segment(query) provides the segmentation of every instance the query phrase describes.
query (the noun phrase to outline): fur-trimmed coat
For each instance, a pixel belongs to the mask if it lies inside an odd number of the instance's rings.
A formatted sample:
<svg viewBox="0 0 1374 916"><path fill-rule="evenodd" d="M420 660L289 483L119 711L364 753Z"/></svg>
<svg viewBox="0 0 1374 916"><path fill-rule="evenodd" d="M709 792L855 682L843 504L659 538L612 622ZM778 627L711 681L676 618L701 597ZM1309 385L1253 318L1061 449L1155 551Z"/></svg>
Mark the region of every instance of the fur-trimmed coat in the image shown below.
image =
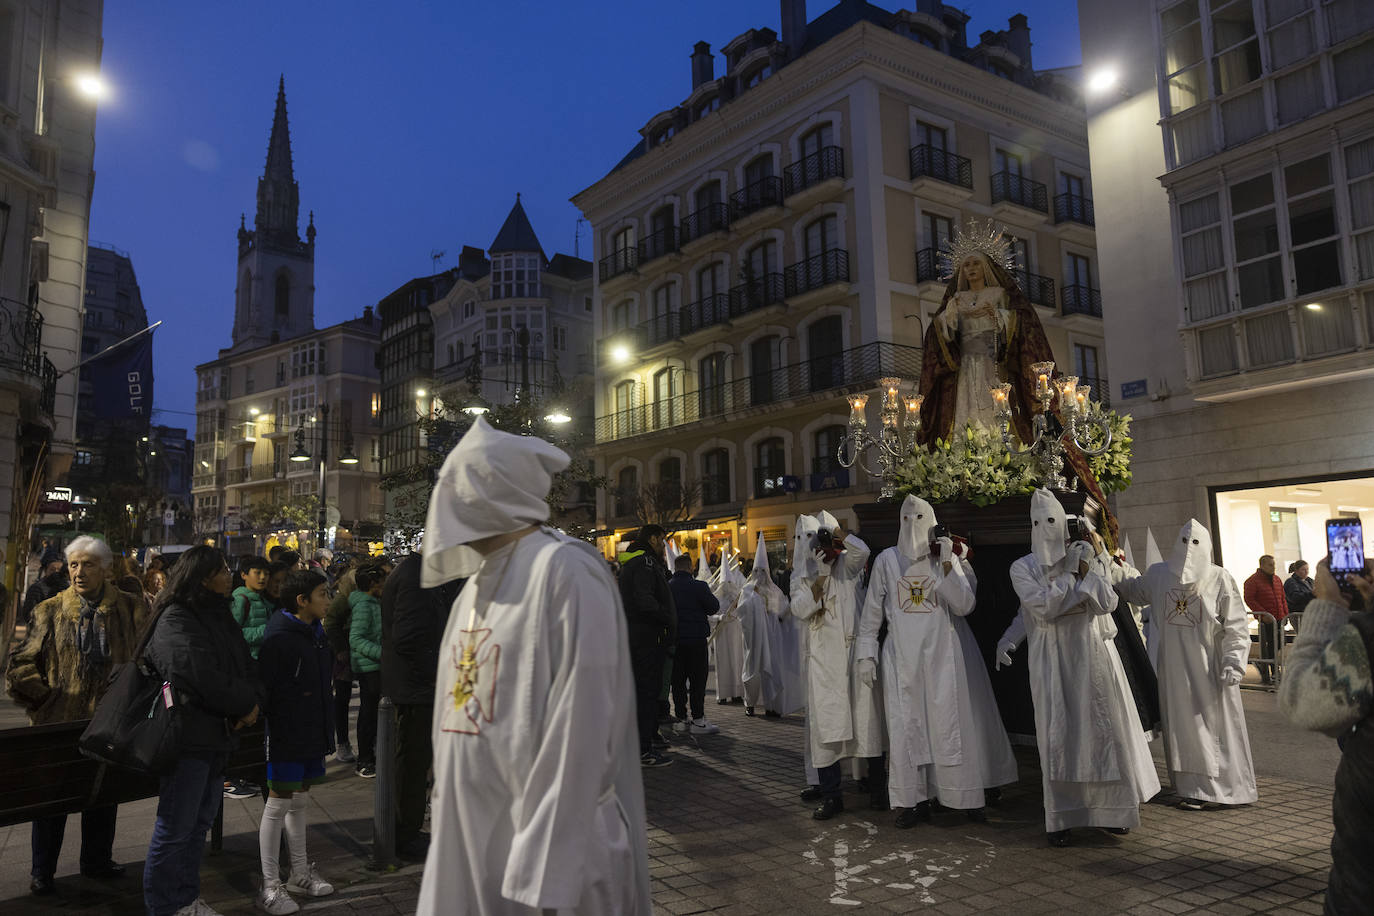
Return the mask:
<svg viewBox="0 0 1374 916"><path fill-rule="evenodd" d="M87 719L92 716L114 666L132 659L147 613L141 599L118 590L112 582L106 581L97 606L96 617L105 630L108 648L108 661L99 671L82 675L80 652L77 645L77 631L82 603L74 585L35 606L25 640L15 649L6 674L9 696L27 711L31 725L38 725Z"/></svg>

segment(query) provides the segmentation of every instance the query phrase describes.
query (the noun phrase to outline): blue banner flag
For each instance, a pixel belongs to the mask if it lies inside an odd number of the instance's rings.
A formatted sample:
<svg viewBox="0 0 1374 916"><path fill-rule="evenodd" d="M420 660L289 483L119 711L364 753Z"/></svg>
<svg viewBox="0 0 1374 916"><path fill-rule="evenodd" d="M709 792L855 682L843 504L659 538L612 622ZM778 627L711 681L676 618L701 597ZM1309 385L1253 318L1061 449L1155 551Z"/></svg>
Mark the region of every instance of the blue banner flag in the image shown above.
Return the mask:
<svg viewBox="0 0 1374 916"><path fill-rule="evenodd" d="M93 411L95 416L102 419L149 418L153 402L152 333L146 333L109 353L82 366L93 388Z"/></svg>

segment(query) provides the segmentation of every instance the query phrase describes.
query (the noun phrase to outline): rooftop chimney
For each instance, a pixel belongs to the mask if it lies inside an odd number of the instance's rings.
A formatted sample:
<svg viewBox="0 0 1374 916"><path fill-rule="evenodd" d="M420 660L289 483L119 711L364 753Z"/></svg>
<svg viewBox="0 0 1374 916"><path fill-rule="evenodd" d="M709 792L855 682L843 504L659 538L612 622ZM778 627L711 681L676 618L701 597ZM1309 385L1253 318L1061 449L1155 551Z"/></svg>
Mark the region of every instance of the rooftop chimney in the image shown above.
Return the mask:
<svg viewBox="0 0 1374 916"><path fill-rule="evenodd" d="M781 0L781 40L787 47L789 60L799 56L806 39L807 16L805 0Z"/></svg>
<svg viewBox="0 0 1374 916"><path fill-rule="evenodd" d="M1022 65L1027 72L1033 72L1031 51L1030 30L1027 18L1024 14L1019 13L1009 17L1009 28L1007 38L1007 46L1009 50L1020 58Z"/></svg>
<svg viewBox="0 0 1374 916"><path fill-rule="evenodd" d="M694 90L701 85L714 79L713 71L714 59L708 43L703 40L696 43L690 58L691 62L692 88Z"/></svg>

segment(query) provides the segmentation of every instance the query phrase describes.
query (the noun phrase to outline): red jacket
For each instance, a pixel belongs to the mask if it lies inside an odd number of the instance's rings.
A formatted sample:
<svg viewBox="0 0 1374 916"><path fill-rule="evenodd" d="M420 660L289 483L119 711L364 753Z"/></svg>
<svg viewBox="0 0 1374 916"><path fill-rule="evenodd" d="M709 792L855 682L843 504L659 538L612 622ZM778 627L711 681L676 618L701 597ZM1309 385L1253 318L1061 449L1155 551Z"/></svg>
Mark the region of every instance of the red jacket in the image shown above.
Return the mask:
<svg viewBox="0 0 1374 916"><path fill-rule="evenodd" d="M1281 622L1289 612L1282 582L1277 575L1267 575L1258 569L1244 584L1244 600L1252 612L1267 612Z"/></svg>

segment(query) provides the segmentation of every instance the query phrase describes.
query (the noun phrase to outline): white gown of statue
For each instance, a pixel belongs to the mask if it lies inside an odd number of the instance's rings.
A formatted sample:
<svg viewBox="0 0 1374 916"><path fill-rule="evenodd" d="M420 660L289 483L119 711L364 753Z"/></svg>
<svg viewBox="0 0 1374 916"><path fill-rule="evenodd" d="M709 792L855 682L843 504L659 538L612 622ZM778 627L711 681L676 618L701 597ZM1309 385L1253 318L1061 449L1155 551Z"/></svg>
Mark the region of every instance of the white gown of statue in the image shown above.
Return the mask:
<svg viewBox="0 0 1374 916"><path fill-rule="evenodd" d="M1211 563L1211 536L1195 519L1184 526L1170 560L1150 567L1143 575L1122 581L1117 587L1125 601L1151 605L1159 636L1157 667L1166 754L1174 789L1184 798L1229 805L1255 803L1259 796L1238 680L1247 667L1250 644L1247 611L1240 591L1229 572ZM1233 672L1234 685L1222 683L1227 668Z"/></svg>
<svg viewBox="0 0 1374 916"><path fill-rule="evenodd" d="M537 916L552 912L590 916L650 913L642 794L626 623L617 591L602 560L584 544L543 529L489 555L455 601L442 642L433 731L435 793L432 802L432 834L417 911L428 916ZM455 698L459 659L475 639L477 670L471 694Z"/></svg>
<svg viewBox="0 0 1374 916"><path fill-rule="evenodd" d="M961 353L952 435L961 432L968 422L997 429L996 413L988 390L1003 380L998 375L996 362L998 334L1006 328L1009 297L1007 291L999 287L987 287L977 291L963 289L956 292L942 314L940 331L948 341L958 340Z"/></svg>

